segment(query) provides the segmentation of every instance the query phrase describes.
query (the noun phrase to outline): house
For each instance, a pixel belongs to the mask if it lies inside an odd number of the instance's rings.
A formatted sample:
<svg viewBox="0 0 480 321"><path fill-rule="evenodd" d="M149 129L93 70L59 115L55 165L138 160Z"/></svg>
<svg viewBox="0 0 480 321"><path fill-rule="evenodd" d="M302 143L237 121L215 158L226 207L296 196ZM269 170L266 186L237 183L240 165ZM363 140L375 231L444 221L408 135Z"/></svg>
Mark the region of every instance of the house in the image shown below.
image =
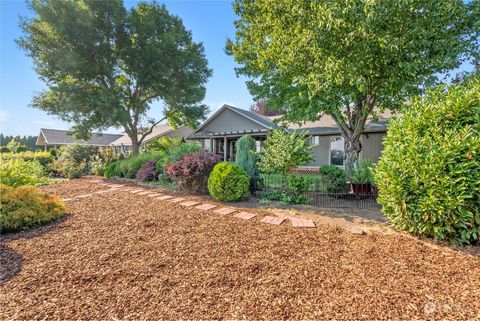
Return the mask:
<svg viewBox="0 0 480 321"><path fill-rule="evenodd" d="M92 137L88 140L76 140L65 130L48 129L42 128L37 140L36 145L44 146L45 150L71 144L79 144L102 147L111 147L118 153L129 154L131 149L131 141L127 134L118 134L92 133ZM142 143L143 146L161 137L181 137L186 138L194 131L190 126L182 126L174 130L171 126L165 125L159 125L154 127L152 133L148 134Z"/></svg>
<svg viewBox="0 0 480 321"><path fill-rule="evenodd" d="M261 149L262 143L266 138L269 131L278 127L274 121L282 116L267 117L250 111L227 105L224 105L202 124L190 135L188 139L199 140L204 150L220 155L224 160L233 161L235 157L235 143L242 135L250 135L256 140L257 152ZM289 130L305 130L310 137L310 142L313 146L312 151L313 160L304 167L316 167L326 164L344 166L344 144L340 129L330 116L323 116L320 120L313 122L306 122L300 126L292 123L286 125ZM384 113L378 117L378 121L374 121L373 117L368 118L361 140L363 148L360 159L370 159L373 163L377 161L382 150L382 140L386 133L389 113Z"/></svg>

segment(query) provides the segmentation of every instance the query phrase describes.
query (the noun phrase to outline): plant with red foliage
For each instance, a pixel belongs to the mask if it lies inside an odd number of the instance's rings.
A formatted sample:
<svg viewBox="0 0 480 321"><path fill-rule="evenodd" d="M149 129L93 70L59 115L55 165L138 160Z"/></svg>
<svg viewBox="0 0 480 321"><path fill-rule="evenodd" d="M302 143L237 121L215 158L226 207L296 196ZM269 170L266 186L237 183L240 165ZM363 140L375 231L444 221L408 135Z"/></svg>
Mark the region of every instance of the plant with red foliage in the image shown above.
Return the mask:
<svg viewBox="0 0 480 321"><path fill-rule="evenodd" d="M156 168L157 160L149 160L144 163L138 172L137 171L136 178L137 180L146 181L153 181L157 180L158 176L158 173Z"/></svg>
<svg viewBox="0 0 480 321"><path fill-rule="evenodd" d="M179 188L190 192L201 193L207 193L207 184L210 173L215 165L220 161L220 157L217 155L204 152L198 152L196 153L184 155L179 161L171 164L165 168L165 173L169 175Z"/></svg>

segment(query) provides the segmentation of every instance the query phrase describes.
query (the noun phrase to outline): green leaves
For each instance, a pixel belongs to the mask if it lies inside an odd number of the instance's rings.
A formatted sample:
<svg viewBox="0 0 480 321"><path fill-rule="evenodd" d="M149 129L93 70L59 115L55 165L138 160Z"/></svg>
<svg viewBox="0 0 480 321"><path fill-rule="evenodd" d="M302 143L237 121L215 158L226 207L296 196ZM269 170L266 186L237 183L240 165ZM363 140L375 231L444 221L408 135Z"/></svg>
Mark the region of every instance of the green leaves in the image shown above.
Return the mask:
<svg viewBox="0 0 480 321"><path fill-rule="evenodd" d="M455 85L447 89L439 88L416 100L390 123L388 134L384 141L384 150L375 174L375 179L380 191L378 202L383 206L383 211L396 226L416 234L430 236L455 243L473 243L478 242L480 202L480 81L478 77L465 86Z"/></svg>
<svg viewBox="0 0 480 321"><path fill-rule="evenodd" d="M208 110L201 102L205 95L205 83L211 75L202 44L194 42L190 33L179 18L170 14L162 4L140 2L137 7L127 11L120 0L95 1L91 0L45 1L31 0L30 6L37 15L30 19L22 19L21 24L24 34L17 42L33 59L38 76L46 82L47 89L34 97L32 105L75 124L73 130L79 138L86 138L92 129L103 129L111 126L124 128L131 138L134 145L147 133L140 130L166 119L174 126L186 124L194 125L203 118ZM162 100L164 107L160 117L151 122L146 116L152 102Z"/></svg>
<svg viewBox="0 0 480 321"><path fill-rule="evenodd" d="M282 129L270 131L259 155L260 159L259 170L265 173L275 173L286 175L291 168L308 163L312 157L309 152L312 147L308 145L305 132L298 133L295 131L288 132Z"/></svg>

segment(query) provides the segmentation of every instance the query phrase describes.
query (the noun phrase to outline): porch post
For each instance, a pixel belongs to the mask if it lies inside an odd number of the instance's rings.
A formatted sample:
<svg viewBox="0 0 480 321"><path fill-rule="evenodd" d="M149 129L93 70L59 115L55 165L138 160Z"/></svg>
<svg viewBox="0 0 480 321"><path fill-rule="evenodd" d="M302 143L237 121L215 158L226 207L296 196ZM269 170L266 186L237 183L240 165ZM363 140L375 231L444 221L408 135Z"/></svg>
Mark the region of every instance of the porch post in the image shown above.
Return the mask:
<svg viewBox="0 0 480 321"><path fill-rule="evenodd" d="M213 139L214 138L210 137L210 153L213 153Z"/></svg>
<svg viewBox="0 0 480 321"><path fill-rule="evenodd" d="M224 136L224 161L227 161L227 148L228 150L227 142L227 138L228 137Z"/></svg>
<svg viewBox="0 0 480 321"><path fill-rule="evenodd" d="M44 151L47 151L47 145L44 145Z"/></svg>

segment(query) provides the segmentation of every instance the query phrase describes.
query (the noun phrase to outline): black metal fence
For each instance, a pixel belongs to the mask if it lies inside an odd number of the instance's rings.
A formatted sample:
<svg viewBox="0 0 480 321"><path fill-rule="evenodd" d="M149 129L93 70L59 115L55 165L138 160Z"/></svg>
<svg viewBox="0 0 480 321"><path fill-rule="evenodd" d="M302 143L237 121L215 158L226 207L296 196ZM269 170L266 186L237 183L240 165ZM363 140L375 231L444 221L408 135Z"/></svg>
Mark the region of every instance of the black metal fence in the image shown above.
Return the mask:
<svg viewBox="0 0 480 321"><path fill-rule="evenodd" d="M369 184L353 184L342 182L329 181L324 179L318 178L305 177L302 181L294 180L290 180L281 176L262 176L253 179L253 191L256 197L265 200L273 200L288 203L292 203L309 205L327 208L378 208L379 206L376 201L377 193L376 189Z"/></svg>

